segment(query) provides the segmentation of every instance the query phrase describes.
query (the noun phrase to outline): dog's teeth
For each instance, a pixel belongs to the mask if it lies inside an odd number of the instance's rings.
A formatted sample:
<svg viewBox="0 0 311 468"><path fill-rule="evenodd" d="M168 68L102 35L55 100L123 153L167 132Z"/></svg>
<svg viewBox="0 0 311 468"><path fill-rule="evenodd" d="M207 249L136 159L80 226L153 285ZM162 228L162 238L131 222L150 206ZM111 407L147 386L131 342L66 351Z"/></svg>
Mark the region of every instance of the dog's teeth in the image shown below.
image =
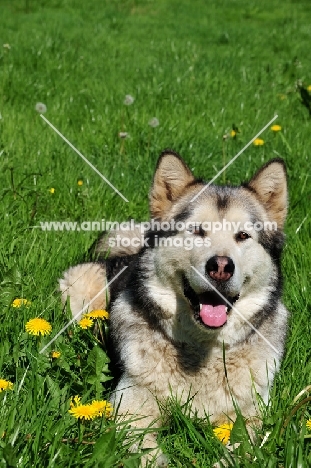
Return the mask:
<svg viewBox="0 0 311 468"><path fill-rule="evenodd" d="M200 306L200 310L201 312L202 306L201 302L199 305Z"/></svg>
<svg viewBox="0 0 311 468"><path fill-rule="evenodd" d="M228 309L227 305L225 308L226 314L228 310Z"/></svg>

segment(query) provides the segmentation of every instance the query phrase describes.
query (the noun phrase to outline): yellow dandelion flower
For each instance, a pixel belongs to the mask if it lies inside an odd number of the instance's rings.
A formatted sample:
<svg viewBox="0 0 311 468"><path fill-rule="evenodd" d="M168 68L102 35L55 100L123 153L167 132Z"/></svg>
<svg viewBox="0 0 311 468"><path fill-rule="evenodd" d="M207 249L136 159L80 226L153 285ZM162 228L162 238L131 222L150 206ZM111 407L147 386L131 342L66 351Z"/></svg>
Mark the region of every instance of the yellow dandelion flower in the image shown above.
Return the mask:
<svg viewBox="0 0 311 468"><path fill-rule="evenodd" d="M311 85L308 85L307 88L308 91L311 92Z"/></svg>
<svg viewBox="0 0 311 468"><path fill-rule="evenodd" d="M81 401L81 397L77 396L73 397L71 397L70 406L71 408L75 406L75 405L77 406L81 404L80 401Z"/></svg>
<svg viewBox="0 0 311 468"><path fill-rule="evenodd" d="M79 326L83 329L86 329L91 327L93 324L94 323L92 319L88 317L86 317L82 318L79 322Z"/></svg>
<svg viewBox="0 0 311 468"><path fill-rule="evenodd" d="M12 307L17 308L18 308L24 305L24 306L28 307L32 304L31 303L29 300L22 298L17 298L11 303Z"/></svg>
<svg viewBox="0 0 311 468"><path fill-rule="evenodd" d="M58 359L61 355L62 354L58 351L54 351L51 353L51 357L55 359Z"/></svg>
<svg viewBox="0 0 311 468"><path fill-rule="evenodd" d="M103 400L97 401L99 400L94 400L91 405L95 412L97 416L104 416L107 418L111 417L113 410L112 404L106 401L107 400Z"/></svg>
<svg viewBox="0 0 311 468"><path fill-rule="evenodd" d="M2 379L0 379L0 392L1 392L5 390L12 390L13 388L13 383L9 381Z"/></svg>
<svg viewBox="0 0 311 468"><path fill-rule="evenodd" d="M78 406L74 406L70 409L68 411L71 415L77 419L90 420L96 417L97 415L96 410L89 404L84 404L86 405L79 404Z"/></svg>
<svg viewBox="0 0 311 468"><path fill-rule="evenodd" d="M237 132L235 130L231 130L230 133L230 135L233 139L237 134Z"/></svg>
<svg viewBox="0 0 311 468"><path fill-rule="evenodd" d="M44 319L40 318L33 318L28 321L25 326L26 330L29 334L39 336L37 335L42 335L44 336L50 334L52 330L52 327L49 322Z"/></svg>
<svg viewBox="0 0 311 468"><path fill-rule="evenodd" d="M306 426L311 432L311 419L310 419L306 422Z"/></svg>
<svg viewBox="0 0 311 468"><path fill-rule="evenodd" d="M100 309L92 311L84 315L84 317L87 317L93 319L107 319L109 318L109 314L106 310Z"/></svg>
<svg viewBox="0 0 311 468"><path fill-rule="evenodd" d="M55 187L54 189L53 187L49 189L49 192L52 194L56 193L55 192Z"/></svg>
<svg viewBox="0 0 311 468"><path fill-rule="evenodd" d="M70 409L68 410L71 415L77 419L91 420L92 419L96 417L98 412L97 408L96 408L89 404L81 404L81 398L78 396L76 396L71 398L70 405Z"/></svg>
<svg viewBox="0 0 311 468"><path fill-rule="evenodd" d="M77 182L78 186L82 186L83 184L83 180L78 180Z"/></svg>
<svg viewBox="0 0 311 468"><path fill-rule="evenodd" d="M260 146L264 145L264 140L259 138L256 138L253 143L255 146Z"/></svg>
<svg viewBox="0 0 311 468"><path fill-rule="evenodd" d="M272 126L271 129L273 132L277 132L281 130L283 128L279 125L276 124Z"/></svg>
<svg viewBox="0 0 311 468"><path fill-rule="evenodd" d="M230 438L230 436L233 425L232 423L227 423L213 429L213 431L216 437L225 445L229 442Z"/></svg>
<svg viewBox="0 0 311 468"><path fill-rule="evenodd" d="M286 99L286 95L282 94L279 95L280 100L285 100Z"/></svg>

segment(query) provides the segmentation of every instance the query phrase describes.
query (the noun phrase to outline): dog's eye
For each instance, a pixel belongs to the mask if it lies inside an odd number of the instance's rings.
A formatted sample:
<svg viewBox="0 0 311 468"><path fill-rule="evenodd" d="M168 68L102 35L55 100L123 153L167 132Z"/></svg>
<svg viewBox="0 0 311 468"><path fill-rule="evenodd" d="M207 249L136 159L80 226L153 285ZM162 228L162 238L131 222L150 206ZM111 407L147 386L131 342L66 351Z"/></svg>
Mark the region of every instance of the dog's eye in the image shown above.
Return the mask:
<svg viewBox="0 0 311 468"><path fill-rule="evenodd" d="M251 237L249 234L243 231L240 231L240 232L236 234L236 240L239 241L243 241Z"/></svg>

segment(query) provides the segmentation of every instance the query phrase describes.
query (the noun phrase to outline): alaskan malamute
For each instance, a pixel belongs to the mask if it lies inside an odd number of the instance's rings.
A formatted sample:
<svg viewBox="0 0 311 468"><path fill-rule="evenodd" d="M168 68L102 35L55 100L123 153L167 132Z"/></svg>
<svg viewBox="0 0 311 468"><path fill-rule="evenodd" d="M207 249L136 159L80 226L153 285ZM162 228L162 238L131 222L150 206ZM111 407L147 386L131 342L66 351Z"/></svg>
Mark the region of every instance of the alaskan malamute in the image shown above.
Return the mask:
<svg viewBox="0 0 311 468"><path fill-rule="evenodd" d="M111 243L110 258L102 262L82 264L69 269L59 283L64 302L69 297L73 315L77 314L89 303L89 310L106 308L107 291L103 289L110 281L109 294L110 323L113 344L122 373L113 398L114 405L119 407L119 414L137 417L136 426L141 427L159 423L160 413L158 403L174 395L182 403L192 396L192 408L200 416L209 415L212 422L219 424L235 418L234 401L238 404L243 415L251 422L257 415L255 391L267 403L269 390L282 358L287 327L288 313L281 301L282 280L280 268L284 225L287 209L287 186L285 165L281 159L273 159L262 167L249 182L236 187L210 185L195 177L179 155L167 149L160 155L150 193L151 228L145 234L142 248L132 247L131 239L137 237L137 232L123 232L128 248L115 247L115 232L98 246L104 250ZM150 434L145 437L144 446L154 448L158 466L165 466L166 460L157 447L155 435ZM124 266L128 267L114 282L113 278Z"/></svg>

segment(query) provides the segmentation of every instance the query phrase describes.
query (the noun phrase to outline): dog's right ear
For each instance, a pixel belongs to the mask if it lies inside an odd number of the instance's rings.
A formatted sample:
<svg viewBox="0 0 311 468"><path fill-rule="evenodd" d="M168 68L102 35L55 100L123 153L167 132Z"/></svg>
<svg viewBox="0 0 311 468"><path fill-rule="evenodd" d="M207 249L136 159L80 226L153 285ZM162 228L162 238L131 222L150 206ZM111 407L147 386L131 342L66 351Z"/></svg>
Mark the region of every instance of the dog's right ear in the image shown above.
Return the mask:
<svg viewBox="0 0 311 468"><path fill-rule="evenodd" d="M272 221L276 221L279 229L283 229L284 224L287 212L287 207L288 203L287 198L287 180L285 162L280 158L275 158L267 162L261 169L260 168L247 185L257 194L257 196L266 209L267 213Z"/></svg>
<svg viewBox="0 0 311 468"><path fill-rule="evenodd" d="M164 150L161 154L159 159L157 165L150 194L150 207L151 217L157 219L162 219L165 215L169 213L174 202L185 192L185 188L195 180L195 179L191 171L178 154L170 150Z"/></svg>

